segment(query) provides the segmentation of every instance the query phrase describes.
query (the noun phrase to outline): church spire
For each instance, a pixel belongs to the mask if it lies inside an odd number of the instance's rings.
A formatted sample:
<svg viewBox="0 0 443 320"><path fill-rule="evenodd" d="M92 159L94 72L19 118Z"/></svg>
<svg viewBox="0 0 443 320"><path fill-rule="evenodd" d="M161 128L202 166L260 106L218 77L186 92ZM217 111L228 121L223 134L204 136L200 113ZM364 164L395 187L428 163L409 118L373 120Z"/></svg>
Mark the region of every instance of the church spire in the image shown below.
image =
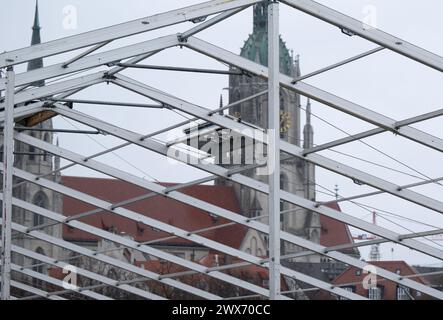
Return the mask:
<svg viewBox="0 0 443 320"><path fill-rule="evenodd" d="M267 7L267 3L264 2L259 4L254 5L253 20L253 24L254 32L262 31L266 32L267 30L267 18L268 12Z"/></svg>
<svg viewBox="0 0 443 320"><path fill-rule="evenodd" d="M311 101L308 97L306 108L306 123L304 127L303 134L303 147L305 150L314 147L314 131L313 127L311 123L311 114L312 116L311 107ZM305 178L305 188L306 198L310 200L315 200L315 167L312 163L304 162Z"/></svg>
<svg viewBox="0 0 443 320"><path fill-rule="evenodd" d="M306 123L304 127L303 133L304 135L303 139L304 139L303 147L306 149L312 148L313 146L313 137L314 133L313 131L313 127L311 123L311 102L310 98L308 98L306 108Z"/></svg>
<svg viewBox="0 0 443 320"><path fill-rule="evenodd" d="M41 30L39 18L39 13L38 0L36 0L34 18L34 22L32 28L32 34L31 45L36 45L41 43L41 39L40 30ZM36 58L38 59L31 60L28 64L27 70L29 71L41 68L43 67L43 59L41 58ZM44 81L39 81L32 84L34 86L44 86Z"/></svg>
<svg viewBox="0 0 443 320"><path fill-rule="evenodd" d="M309 125L311 125L311 103L310 98L308 98L306 110L306 123Z"/></svg>
<svg viewBox="0 0 443 320"><path fill-rule="evenodd" d="M220 94L220 98L219 107L220 109L223 108L224 104L223 106L223 96L224 95ZM219 113L221 115L223 115L223 110L220 110Z"/></svg>

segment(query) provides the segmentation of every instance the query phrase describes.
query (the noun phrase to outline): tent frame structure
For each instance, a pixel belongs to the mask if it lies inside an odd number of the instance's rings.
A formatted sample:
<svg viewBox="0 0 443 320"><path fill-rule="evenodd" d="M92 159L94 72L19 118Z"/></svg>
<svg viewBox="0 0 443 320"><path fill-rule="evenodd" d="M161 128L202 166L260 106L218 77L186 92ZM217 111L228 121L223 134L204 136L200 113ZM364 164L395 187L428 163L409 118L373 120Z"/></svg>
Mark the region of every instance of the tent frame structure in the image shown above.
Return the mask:
<svg viewBox="0 0 443 320"><path fill-rule="evenodd" d="M5 69L5 77L0 79L1 103L0 119L3 123L4 155L2 166L3 180L2 205L1 280L1 299L12 299L10 288L15 287L37 296L52 299L63 299L63 293L74 292L93 299L112 299L87 288L73 288L58 292L47 292L28 284L11 279L11 271L18 272L53 285L61 286L60 280L11 263L11 251L48 265L64 267L70 263L24 249L11 243L12 230L141 276L137 281L154 280L204 299L226 299L175 279L176 275L161 275L48 235L40 230L46 226L28 227L12 222L12 207L16 206L50 219L55 224L65 224L121 245L165 260L190 270L183 272L199 273L241 288L264 298L290 300L291 297L281 292L281 277L286 276L347 299L366 299L357 294L281 265L280 242L284 241L305 248L298 255L319 254L361 269L370 264L340 252L341 249L392 241L443 261L443 251L415 239L431 234L442 234L442 230L403 235L327 207L322 203L314 202L280 189L280 151L377 189L376 194L387 193L436 212L443 213L443 203L408 189L412 186L401 186L318 154L323 150L389 131L439 152L443 152L443 140L409 126L415 123L441 116L443 111L439 110L401 121L395 120L303 82L307 77L324 72L386 49L393 51L439 71L443 71L443 58L374 28L368 28L359 21L310 0L283 0L279 1L257 0L213 0L199 4L109 27L0 54L0 68ZM243 175L251 166L230 169L206 161L176 148L177 142L162 143L151 138L161 132L166 132L184 124L176 124L154 133L142 134L106 122L68 107L64 104L75 93L101 83L107 83L121 87L158 102L158 105L130 105L134 107L174 109L221 128L231 129L267 146L269 157L267 165L271 170L268 184ZM218 113L228 107L215 110L198 106L119 73L130 67L168 69L163 66L144 66L137 63L166 49L177 46L185 47L228 64L239 72L261 77L268 80L268 89L258 95L268 94L269 128L259 128ZM308 75L295 79L279 73L279 12L280 2L340 28L349 34L361 37L378 45L379 47ZM162 251L144 243L140 243L78 221L78 218L106 211L158 229L176 237L180 237L242 260L238 265L256 265L269 271L269 290L222 272L232 266L209 268ZM281 86L376 126L377 128L306 150L279 139L279 90ZM154 195L160 195L200 209L269 236L269 257L264 259L206 238L193 231L181 229L123 208L124 205L145 199ZM59 170L79 165L146 189L146 195L118 203L110 203L14 167L14 141L19 141L72 162ZM268 68L197 38L196 34L261 1L268 3ZM17 120L42 112L49 111L126 141L121 145L90 156L85 156L32 137L13 129ZM163 186L92 159L131 144L176 160L210 173L210 177L171 187ZM380 239L328 248L280 230L280 200L329 217L378 236ZM221 177L269 195L269 225L254 220L180 192L184 187L214 180ZM73 217L67 217L13 197L13 176L92 205L98 209ZM189 21L196 24L193 28L182 33L169 35L98 53L93 53L115 40ZM100 286L111 286L147 299L165 299L155 294L135 287L122 280L113 280L91 271L77 268L77 273L100 282ZM65 62L18 74L14 70L14 66L36 59L56 55L83 48L87 50ZM443 293L414 280L374 266L378 276L442 300ZM68 80L61 79L45 86L34 88L32 82L72 75ZM221 71L175 67L175 71L217 73ZM78 76L74 74L105 66L109 69ZM114 103L94 100L98 104ZM434 182L439 179L432 179L421 184ZM254 99L257 94L241 101Z"/></svg>

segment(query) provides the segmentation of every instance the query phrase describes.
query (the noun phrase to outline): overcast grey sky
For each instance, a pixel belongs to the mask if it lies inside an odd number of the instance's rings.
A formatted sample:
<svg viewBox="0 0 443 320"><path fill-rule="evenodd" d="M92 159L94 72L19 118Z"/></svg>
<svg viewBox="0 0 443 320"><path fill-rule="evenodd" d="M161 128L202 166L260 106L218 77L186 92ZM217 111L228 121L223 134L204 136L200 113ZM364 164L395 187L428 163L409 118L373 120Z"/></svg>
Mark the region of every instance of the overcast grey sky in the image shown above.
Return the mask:
<svg viewBox="0 0 443 320"><path fill-rule="evenodd" d="M443 74L386 50L377 54L306 81L311 84L398 120L442 108ZM103 27L201 2L196 0L164 0L160 1L126 0L89 1L85 0L58 1L40 0L40 19L42 27L42 40L47 41ZM436 0L413 1L409 0L323 0L319 2L360 20L365 19L368 9L376 8L376 21L379 28L442 56L443 2ZM375 45L356 37L345 36L339 29L281 4L281 33L289 48L301 56L302 73L307 73L375 47ZM419 172L414 171L361 143L357 142L335 149L343 152L418 176L443 177L442 155L402 138L387 133L364 140ZM177 96L203 106L214 108L218 106L219 94L223 94L226 102L228 98L223 88L227 86L227 77L142 70L131 70L124 73ZM131 166L112 155L101 157L101 161L114 164L132 173L171 182L189 181L205 174L181 165L173 167L157 155L131 147L117 153L135 166ZM432 227L405 221L405 217L443 229L443 218L439 214L388 195L382 195L358 201L399 215L402 219L384 213L377 223L400 233L428 230ZM0 51L8 51L29 45L34 11L34 0L0 0L4 9L0 23ZM81 110L116 124L128 126L134 131L148 133L184 119L171 112L151 110L130 110L123 108L82 106ZM252 30L252 9L249 9L201 33L198 37L237 53ZM153 57L145 62L166 65L225 68L217 62L185 49L173 48ZM373 126L314 102L313 113L349 133L364 131ZM323 154L399 184L406 184L421 180L326 150ZM60 145L87 155L103 150L102 144L110 148L120 141L107 137L94 137L98 143L85 136L79 137L59 134ZM338 183L341 196L347 196L372 191L369 187L356 185L351 181L321 169L317 169L317 183L331 190ZM112 86L101 85L86 90L76 96L83 98L139 102L147 100ZM403 259L411 263L431 264L438 261L397 245L382 245L382 259ZM341 132L314 117L315 143L319 144L345 136ZM185 30L193 26L190 22L117 42L127 44ZM424 122L414 126L442 138L441 118ZM63 25L67 6L73 6L77 11L77 28L69 31ZM349 203L342 203L342 211L370 221L369 212ZM442 186L434 184L414 190L443 201ZM65 173L72 175L93 175L90 171L76 167ZM75 53L45 59L45 65L65 60ZM57 127L71 128L72 123L58 117L54 122ZM318 199L330 201L331 197L318 193ZM368 250L362 250L363 257L367 258ZM164 140L168 136L159 136Z"/></svg>

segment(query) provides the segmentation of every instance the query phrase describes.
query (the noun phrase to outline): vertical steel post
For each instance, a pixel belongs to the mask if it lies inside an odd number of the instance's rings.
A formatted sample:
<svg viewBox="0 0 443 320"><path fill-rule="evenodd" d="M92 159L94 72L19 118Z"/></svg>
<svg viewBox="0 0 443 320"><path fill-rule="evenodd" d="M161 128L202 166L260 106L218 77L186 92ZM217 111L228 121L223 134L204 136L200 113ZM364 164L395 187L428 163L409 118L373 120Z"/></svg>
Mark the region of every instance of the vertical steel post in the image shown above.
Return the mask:
<svg viewBox="0 0 443 320"><path fill-rule="evenodd" d="M279 7L277 1L270 1L268 7L268 66L269 70L268 85L268 153L269 185L268 205L269 213L269 253L270 257L269 270L269 277L270 299L275 300L281 298L280 252L280 109L279 78L280 72L279 67L280 63L279 44Z"/></svg>
<svg viewBox="0 0 443 320"><path fill-rule="evenodd" d="M14 119L13 115L14 111L14 104L15 74L11 66L9 67L6 74L5 108L5 115L3 137L3 163L4 167L3 174L3 190L2 213L2 230L1 265L2 269L1 276L1 300L10 300L11 263L11 232L12 210L12 173L14 157L13 155L14 143L13 135Z"/></svg>

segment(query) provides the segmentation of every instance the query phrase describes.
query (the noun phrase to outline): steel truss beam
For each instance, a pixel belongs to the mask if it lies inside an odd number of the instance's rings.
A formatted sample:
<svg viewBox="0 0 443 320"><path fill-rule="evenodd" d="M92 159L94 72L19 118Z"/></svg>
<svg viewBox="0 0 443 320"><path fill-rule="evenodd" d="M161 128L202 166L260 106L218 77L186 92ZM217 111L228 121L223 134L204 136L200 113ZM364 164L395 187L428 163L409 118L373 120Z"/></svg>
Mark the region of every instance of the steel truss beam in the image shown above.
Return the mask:
<svg viewBox="0 0 443 320"><path fill-rule="evenodd" d="M321 74L339 67L350 63L376 53L386 48L382 47L378 47L376 48L375 48L365 52L349 58L333 64L329 66L320 69L301 76L300 76L293 80L293 83L307 79L317 75Z"/></svg>
<svg viewBox="0 0 443 320"><path fill-rule="evenodd" d="M105 56L109 59L118 49L89 57L85 56L112 40L182 22L203 18L212 14L224 12L177 37L180 44L249 72L267 78L268 69L190 36L259 1L238 0L234 1L213 0L205 3L83 34L42 44L36 47L20 49L8 53L0 54L0 66L19 64L40 57L44 57L90 46L95 46L64 64L62 69L70 69L66 74L73 72L72 66L83 64L83 70L99 65L93 59ZM357 34L362 37L438 70L443 72L443 58L412 45L376 29L368 28L358 21L309 0L282 0L287 4L320 19L335 25L351 34ZM313 87L299 81L293 85L293 79L280 74L281 85L334 108L381 127L375 130L390 131L439 151L443 151L443 140L408 126L409 122L399 122ZM442 203L365 173L318 155L309 155L299 147L281 141L283 151L353 179L364 182L378 189L442 213ZM128 78L120 77L114 80L110 76L122 71L124 67L118 67L105 72L56 83L46 87L17 92L16 103L39 99L61 92L69 91L64 97L91 85L110 80L121 86L146 96L161 96L160 101L166 99L161 92L143 85L141 93L137 83ZM436 257L442 259L442 251L381 228L344 214L338 217L337 212L286 192L281 191L276 194L284 200L302 207L331 217L370 232ZM182 202L198 207L206 207L207 211L226 217L231 220L266 233L270 232L268 227L254 221L237 221L239 215L191 198L183 198L181 193L164 189L163 194L168 197L177 198ZM273 191L273 187L238 174L232 174L220 167L206 163L192 164L193 166L269 194ZM210 122L230 129L251 128L216 114L209 110L186 103L176 108ZM292 235L283 233L280 238L313 251L356 266L354 259ZM138 134L118 128L110 133L118 137L126 136L127 141L159 153L167 154L168 148L151 140L138 136L138 141L131 140ZM423 292L442 299L440 294L413 281L404 283L404 279L382 269L379 275L403 285ZM55 107L61 114L66 113L81 122L96 127L115 128L94 118L78 120L82 115L62 106ZM149 56L151 51L147 50L142 53L125 52L127 48L121 48L117 55L130 54L124 58L135 56L130 63L135 63ZM319 283L301 274L300 280L330 291L335 289L323 283ZM65 158L78 156L56 147L55 153ZM36 234L54 244L60 240L26 229L26 232ZM93 166L85 165L89 160L80 157L78 163L96 170L95 166L102 164L94 162ZM46 78L50 77L41 70L32 76ZM133 177L124 176L122 180L130 182ZM151 48L155 52L164 49L160 46ZM61 76L60 71L53 69L55 76ZM425 119L427 115L420 115L415 119ZM19 139L28 139L22 134L18 134ZM33 183L43 183L36 177ZM4 88L0 79L0 91ZM31 145L37 145L36 141L31 141ZM14 228L26 227L14 225ZM221 244L211 243L217 247ZM177 99L173 102L184 102ZM87 68L85 62L90 62ZM266 137L262 142L268 142ZM45 292L37 291L39 295Z"/></svg>
<svg viewBox="0 0 443 320"><path fill-rule="evenodd" d="M261 0L213 0L207 2L155 15L108 27L40 44L30 47L20 49L0 54L0 68L7 66L26 62L34 59L46 57L66 52L133 35L200 18L234 9L241 8L263 1Z"/></svg>
<svg viewBox="0 0 443 320"><path fill-rule="evenodd" d="M68 151L23 134L17 133L15 138L25 143L32 144L38 148L49 152L92 169L139 186L170 198L204 210L267 234L269 233L269 227L261 223L247 219L235 213L175 191L171 192L165 192L165 187L156 184L124 173L119 173L115 168L105 168L108 166L90 160L84 161L83 157ZM282 199L305 208L331 217L337 220L356 226L361 229L379 235L428 254L442 258L442 251L413 240L399 239L400 235L380 227L326 207L317 207L315 203L284 191L280 191ZM95 122L90 116L80 117L72 116L72 113L81 114L73 110L69 113L63 113L67 117L93 127L97 124L103 131L157 152L161 149L166 150L163 154L167 156L167 149L163 146L155 148L147 147L149 140L140 141L140 135L133 134L128 131L110 125L104 126L102 121ZM338 252L330 252L324 247L286 232L281 232L281 239L318 253L363 269L367 263ZM211 171L210 168L218 168L211 172L253 188L264 193L268 193L268 185L238 174L228 176L223 173L224 168L213 165L194 165L206 171ZM425 290L429 295L442 294L437 292L429 291L429 287L422 285L420 290L416 288L417 283L413 281L408 283L397 275L377 267L377 274L400 284L420 291ZM282 268L282 273L287 275L288 268ZM179 155L178 159L184 159ZM36 183L41 183L40 179Z"/></svg>
<svg viewBox="0 0 443 320"><path fill-rule="evenodd" d="M16 176L36 184L47 187L70 197L75 197L84 202L121 216L146 225L151 226L163 231L226 253L260 266L261 259L246 253L218 243L197 235L191 234L189 232L123 208L112 208L112 204L87 195L70 188L64 187L55 183L50 183L50 181L41 179L35 181L35 176L15 168ZM213 272L207 273L207 268L196 263L175 256L130 240L124 241L125 238L113 235L113 234L77 221L69 220L63 215L40 209L36 206L27 203L18 199L14 199L13 204L22 208L39 214L56 221L61 222L108 240L122 244L131 248L186 267L207 274L212 277L244 288L248 290L266 296L270 295L268 290L220 272Z"/></svg>
<svg viewBox="0 0 443 320"><path fill-rule="evenodd" d="M339 139L313 147L304 151L306 155L307 154L317 152L328 149L348 143L358 140L362 139L382 133L388 131L383 128L376 128L370 130ZM439 109L428 113L413 117L397 122L395 126L397 128L407 125L413 124L432 119L443 115L443 109Z"/></svg>
<svg viewBox="0 0 443 320"><path fill-rule="evenodd" d="M52 99L63 99L68 97L84 89L84 87L77 88L69 88L69 84L65 84L65 88L61 90L68 90L60 94L49 100L51 102L41 101L32 103L26 106L21 107L17 107L14 109L14 113L17 112L17 117L26 116L44 110L41 108L45 105L52 105L56 104ZM88 79L98 79L103 79L105 75L111 76L126 69L123 67L114 67L105 73L103 72L97 72L88 76ZM129 63L136 63L142 61L147 58L161 51L159 50L136 56L132 58L127 61ZM0 114L0 122L4 120L4 110ZM34 91L34 95L35 93L40 91ZM2 106L0 103L0 107Z"/></svg>
<svg viewBox="0 0 443 320"><path fill-rule="evenodd" d="M137 213L121 208L116 208L110 203L100 200L77 191L57 184L48 180L40 178L37 181L35 176L15 168L13 173L18 177L50 189L70 196L74 196L78 199L110 212L121 215L129 219L151 226L168 233L205 246L263 267L268 267L268 262L263 263L262 259L243 252L234 248L228 247L188 231L185 231ZM58 155L81 165L139 186L165 196L226 218L233 221L242 221L243 225L250 227L249 223L245 222L245 218L231 211L212 205L200 200L175 191L165 192L165 187L136 177L93 160L84 161L85 158L67 150L61 152L49 144L45 143L38 147ZM316 279L287 268L282 268L282 274L295 278L307 283L315 282L327 291L336 289L331 289L329 284L324 283ZM209 276L217 276L218 272L208 272L207 268L200 266L198 268L188 261L184 259L179 259L177 263L191 269L201 272L208 273ZM36 139L19 133L16 138L24 143L40 142ZM158 257L158 250L136 243L135 250L147 249L152 250L145 253L151 254ZM256 292L258 289L260 294L268 296L269 292L263 288L245 287L246 289ZM260 224L262 228L256 230L267 232L267 226ZM76 222L63 217L63 221L70 224ZM237 279L234 285L241 286L241 280ZM344 292L334 292L340 295L345 294ZM177 261L178 258L172 255L173 259ZM174 262L161 256L159 257ZM224 215L218 212L226 212ZM223 281L229 282L229 278ZM152 253L153 249L157 253Z"/></svg>
<svg viewBox="0 0 443 320"><path fill-rule="evenodd" d="M154 227L158 229L177 236L200 244L260 266L267 267L269 263L260 258L245 253L239 250L228 247L192 233L169 225L123 208L113 208L112 204L100 200L86 195L72 189L61 186L48 180L41 179L35 180L36 176L32 175L20 170L15 169L16 176L39 185L70 196L74 196L84 202L88 203L137 222ZM18 199L14 199L13 204L26 210L34 212L56 221L67 224L73 227L126 246L139 251L179 264L196 271L219 279L244 288L251 291L267 296L268 290L250 284L239 279L234 279L237 281L230 281L229 276L183 259L178 259L173 255L164 253L161 251L121 237L77 221L69 220L64 216L41 208ZM283 273L290 276L308 283L321 283L321 287L328 291L329 284L319 282L314 278L308 277L286 268ZM344 294L344 292L333 292L340 295ZM353 296L345 296L349 299ZM28 227L27 232L31 232ZM282 297L284 300L288 297Z"/></svg>
<svg viewBox="0 0 443 320"><path fill-rule="evenodd" d="M17 75L16 86L29 84L40 80L44 80L85 70L100 66L117 63L124 59L148 54L171 47L178 45L179 43L176 34L162 37L119 48L89 56L72 63L70 66L65 68L63 63L53 65L22 73ZM5 80L0 79L0 90L4 90L4 84ZM127 68L126 64L122 67L123 68ZM131 65L133 63L127 63L127 65Z"/></svg>
<svg viewBox="0 0 443 320"><path fill-rule="evenodd" d="M398 53L421 63L442 72L443 70L443 57L437 55L377 29L370 26L364 25L364 23L311 0L281 0L281 2L331 24L343 29Z"/></svg>
<svg viewBox="0 0 443 320"><path fill-rule="evenodd" d="M389 182L316 154L305 155L303 149L295 145L290 144L286 141L282 141L280 150L355 180L363 182L373 187L438 212L443 213L443 203L410 190L399 190L399 186ZM183 101L177 104L180 100L161 93L152 88L135 81L129 78L119 75L113 82L132 91L137 91L142 94L155 100L164 102L167 100L176 102L168 104L193 115L199 114L198 116L206 120L230 129L236 127L237 132L240 128L245 130L248 128L239 123L228 125L224 124L230 120L214 114L210 117L207 116L207 109L187 103L183 104ZM267 68L259 65L246 59L233 54L225 50L194 38L189 38L187 45L201 52L220 59L258 75L266 77L268 73ZM407 133L406 136L417 141L425 136L432 139L426 142L426 145L430 146L442 143L441 139L429 135L416 129L406 126L394 130L401 135L400 131L409 128L408 132L414 132L420 135L413 137ZM281 85L284 85L290 78L280 74ZM381 118L385 117L366 109L369 114L376 114ZM308 86L299 81L294 87L299 86ZM266 135L261 135L265 138L260 142L266 143ZM323 96L330 96L325 91ZM318 100L320 96L314 97L310 97ZM398 122L393 122L392 127ZM348 105L354 105L348 101Z"/></svg>
<svg viewBox="0 0 443 320"><path fill-rule="evenodd" d="M11 264L11 269L16 272L20 273L29 277L40 280L58 287L63 287L63 281L58 279L53 278L41 273L31 270L22 268L21 266L15 264ZM88 290L82 290L82 288L78 288L78 289L74 291L79 293L89 298L100 300L114 300L114 299L98 293ZM46 297L54 296L55 295L59 295L60 293L56 294L49 292L46 295Z"/></svg>
<svg viewBox="0 0 443 320"><path fill-rule="evenodd" d="M17 119L25 117L39 112L43 110L43 106L44 104L43 102L39 102L37 103L33 103L32 105L17 107L16 106L13 110L13 116L16 121L17 121ZM0 123L4 122L5 116L5 111L1 111L0 114Z"/></svg>
<svg viewBox="0 0 443 320"><path fill-rule="evenodd" d="M64 81L59 82L41 87L33 89L27 90L16 95L15 102L16 105L19 104L34 100L42 99L56 94L63 93L67 91L75 90L79 90L96 84L101 83L106 81L105 76L105 72L99 72L99 73L83 76L76 78ZM1 103L0 108L4 108L5 103Z"/></svg>
<svg viewBox="0 0 443 320"><path fill-rule="evenodd" d="M114 106L134 107L137 108L155 108L162 109L166 107L163 105L144 104L140 103L119 102L105 101L95 100L73 99L60 99L54 98L52 99L48 99L51 101L68 103L87 104L99 105Z"/></svg>
<svg viewBox="0 0 443 320"><path fill-rule="evenodd" d="M172 279L160 279L160 274L143 269L117 259L104 255L74 244L38 231L27 231L27 227L12 222L12 229L16 231L57 246L83 255L92 259L98 260L110 265L114 266L152 280L158 281L168 285L206 299L220 299L220 297L207 292ZM110 233L97 228L97 231L101 230L105 236L108 233L111 237L114 235L116 239L120 238L123 242L125 238ZM150 299L158 299L159 297L146 291L146 294L152 295ZM142 248L137 248L136 242L132 246L139 250ZM120 287L117 280L115 280L115 286ZM96 279L97 273L91 273L95 276L91 279ZM87 228L95 228L90 226Z"/></svg>
<svg viewBox="0 0 443 320"><path fill-rule="evenodd" d="M329 93L313 86L300 81L293 84L294 79L286 75L280 74L280 85L335 109L346 113L392 132L441 152L443 151L443 140L439 138L414 128L407 126L397 128L397 121L354 103ZM184 45L203 54L264 78L268 78L268 68L263 66L216 46L194 37L189 37Z"/></svg>
<svg viewBox="0 0 443 320"><path fill-rule="evenodd" d="M107 285L138 296L146 299L153 300L164 300L165 298L135 287L125 284L119 284L119 281L114 279L108 278L102 275L80 268L76 266L75 271L77 275L80 275ZM41 261L49 265L63 269L64 268L72 266L68 263L43 255L37 253L18 246L12 245L12 251L35 260ZM69 291L78 292L84 292L83 288L73 289Z"/></svg>
<svg viewBox="0 0 443 320"><path fill-rule="evenodd" d="M342 164L338 162L317 154L304 155L303 149L285 141L281 141L281 150L289 154L313 163L324 168L355 180L360 181L380 190L382 190L400 198L407 200L438 212L443 213L443 203L410 190L400 188L399 186L372 175ZM112 82L122 87L173 107L225 128L231 129L244 135L257 140L263 143L267 143L268 139L267 135L260 131L255 130L243 124L217 114L213 114L209 115L209 110L174 97L127 77L119 75ZM64 109L59 109L61 113L67 116L67 111ZM441 258L442 251L438 254Z"/></svg>
<svg viewBox="0 0 443 320"><path fill-rule="evenodd" d="M224 245L218 243L197 235L190 234L189 232L123 208L113 208L113 204L106 202L69 188L56 184L48 183L46 187L69 196L78 196L80 200L110 212L143 224L156 227L155 228L180 237L206 246L261 266L260 261L261 259ZM39 207L34 206L18 199L14 199L14 205L18 206L29 211L36 212L58 222L62 222L92 234L96 234L103 238L126 245L130 243L130 247L134 249L172 262L203 273L207 273L207 268L203 266L147 246L141 246L138 242L132 241L120 242L125 238L119 237L112 237L112 233L107 233L100 229L92 227L77 221L69 220L63 215L53 213L49 214L49 211L39 210ZM267 290L244 281L219 272L212 272L208 274L217 279L236 285L265 296L270 295ZM15 169L17 176L30 182L39 184L42 179L35 181L35 176L26 173L20 170Z"/></svg>
<svg viewBox="0 0 443 320"><path fill-rule="evenodd" d="M14 280L11 280L11 286L28 292L41 297L51 300L67 300L64 298L60 297L56 295L50 296L48 292L45 291L22 283Z"/></svg>

